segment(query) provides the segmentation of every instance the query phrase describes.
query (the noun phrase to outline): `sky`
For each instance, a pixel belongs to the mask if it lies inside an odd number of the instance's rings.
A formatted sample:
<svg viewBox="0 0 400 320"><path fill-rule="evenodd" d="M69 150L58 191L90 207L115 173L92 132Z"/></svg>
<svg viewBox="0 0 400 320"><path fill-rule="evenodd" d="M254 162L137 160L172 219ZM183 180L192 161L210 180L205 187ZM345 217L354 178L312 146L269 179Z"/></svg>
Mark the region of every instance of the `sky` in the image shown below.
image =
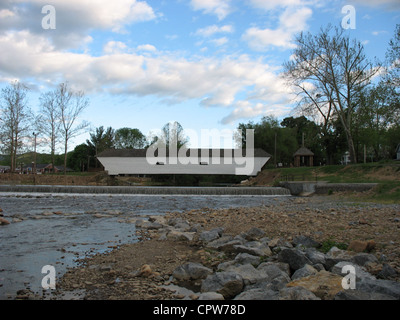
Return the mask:
<svg viewBox="0 0 400 320"><path fill-rule="evenodd" d="M75 90L83 90L91 103L79 119L90 122L92 131L101 126L117 129L125 127L138 128L144 135L150 135L170 121L177 121L190 133L190 147L217 147L218 142L200 138L202 130L235 130L239 123L257 122L264 116L273 116L279 119L295 115L296 98L281 77L283 63L289 60L294 48L293 38L301 31L315 33L329 24L342 27L342 21L354 23L345 31L363 43L368 58L383 60L390 40L394 34L396 23L400 23L400 0L336 0L330 1L314 0L96 0L0 0L0 89L16 79L30 87L29 105L35 113L39 111L39 94L52 90L60 83L66 82ZM72 140L70 149L86 140L90 136L88 131ZM355 11L346 11L347 6L351 6Z"/></svg>

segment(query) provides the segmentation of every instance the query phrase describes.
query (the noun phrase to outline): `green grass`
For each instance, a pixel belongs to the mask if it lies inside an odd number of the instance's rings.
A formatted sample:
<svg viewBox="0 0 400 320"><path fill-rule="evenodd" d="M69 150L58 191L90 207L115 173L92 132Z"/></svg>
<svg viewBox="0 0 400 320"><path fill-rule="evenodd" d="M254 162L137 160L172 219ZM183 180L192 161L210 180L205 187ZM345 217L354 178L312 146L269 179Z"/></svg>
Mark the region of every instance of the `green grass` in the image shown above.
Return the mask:
<svg viewBox="0 0 400 320"><path fill-rule="evenodd" d="M278 180L303 181L325 181L329 183L378 183L378 185L373 191L362 195L358 195L357 199L362 201L384 203L400 203L400 162L396 161L386 161L384 162L350 165L346 166L337 165L317 167L286 168L270 169L281 176L275 180L276 185ZM389 174L384 177L377 175L378 170L388 170Z"/></svg>
<svg viewBox="0 0 400 320"><path fill-rule="evenodd" d="M343 250L347 250L348 245L345 243L340 243L335 241L335 240L330 239L323 241L320 248L318 249L322 252L326 254L332 247L336 247L339 249Z"/></svg>

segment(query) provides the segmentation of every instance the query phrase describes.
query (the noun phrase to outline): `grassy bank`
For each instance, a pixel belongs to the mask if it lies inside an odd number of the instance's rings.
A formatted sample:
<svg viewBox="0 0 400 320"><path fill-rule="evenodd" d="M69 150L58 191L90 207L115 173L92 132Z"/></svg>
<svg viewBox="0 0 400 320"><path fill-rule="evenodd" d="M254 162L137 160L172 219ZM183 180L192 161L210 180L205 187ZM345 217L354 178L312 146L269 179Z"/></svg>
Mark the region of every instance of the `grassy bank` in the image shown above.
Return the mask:
<svg viewBox="0 0 400 320"><path fill-rule="evenodd" d="M372 191L357 195L357 199L364 201L371 201L385 203L400 203L400 161L388 161L390 162L369 163L344 166L337 165L331 166L291 168L271 168L263 170L258 177L253 179L251 183L255 185L275 185L280 181L325 181L329 183L378 183L378 186ZM351 197L350 193L348 196Z"/></svg>

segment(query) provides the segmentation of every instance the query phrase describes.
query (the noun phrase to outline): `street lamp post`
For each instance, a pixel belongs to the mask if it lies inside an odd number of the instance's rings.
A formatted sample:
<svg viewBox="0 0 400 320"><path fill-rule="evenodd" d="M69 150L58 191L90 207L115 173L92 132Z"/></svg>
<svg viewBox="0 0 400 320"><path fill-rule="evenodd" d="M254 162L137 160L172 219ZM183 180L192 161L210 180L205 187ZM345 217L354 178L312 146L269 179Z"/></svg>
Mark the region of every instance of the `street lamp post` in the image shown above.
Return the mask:
<svg viewBox="0 0 400 320"><path fill-rule="evenodd" d="M36 171L36 155L37 139L37 133L33 132L34 140L34 164L32 170L33 168L33 172L34 174L38 173Z"/></svg>

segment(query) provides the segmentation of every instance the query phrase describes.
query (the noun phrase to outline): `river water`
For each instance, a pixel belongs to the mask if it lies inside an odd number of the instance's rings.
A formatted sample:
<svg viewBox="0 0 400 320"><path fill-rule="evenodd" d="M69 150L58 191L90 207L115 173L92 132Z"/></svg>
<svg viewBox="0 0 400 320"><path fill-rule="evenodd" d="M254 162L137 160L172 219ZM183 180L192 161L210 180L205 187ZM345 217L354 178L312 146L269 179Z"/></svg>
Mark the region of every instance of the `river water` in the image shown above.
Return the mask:
<svg viewBox="0 0 400 320"><path fill-rule="evenodd" d="M11 224L0 227L0 300L14 299L18 290L27 288L41 296L49 295L49 291L45 291L42 287L42 280L47 274L42 274L42 268L49 265L54 267L56 271L56 279L62 276L68 267L73 267L77 265L79 259L98 253L104 253L120 245L138 242L134 220L151 215L162 215L169 212L206 208L217 209L221 208L250 207L267 205L287 200L287 196L237 196L208 195L198 196L172 195L126 195L104 194L99 195L77 194L0 193L0 206L3 210L3 215Z"/></svg>

